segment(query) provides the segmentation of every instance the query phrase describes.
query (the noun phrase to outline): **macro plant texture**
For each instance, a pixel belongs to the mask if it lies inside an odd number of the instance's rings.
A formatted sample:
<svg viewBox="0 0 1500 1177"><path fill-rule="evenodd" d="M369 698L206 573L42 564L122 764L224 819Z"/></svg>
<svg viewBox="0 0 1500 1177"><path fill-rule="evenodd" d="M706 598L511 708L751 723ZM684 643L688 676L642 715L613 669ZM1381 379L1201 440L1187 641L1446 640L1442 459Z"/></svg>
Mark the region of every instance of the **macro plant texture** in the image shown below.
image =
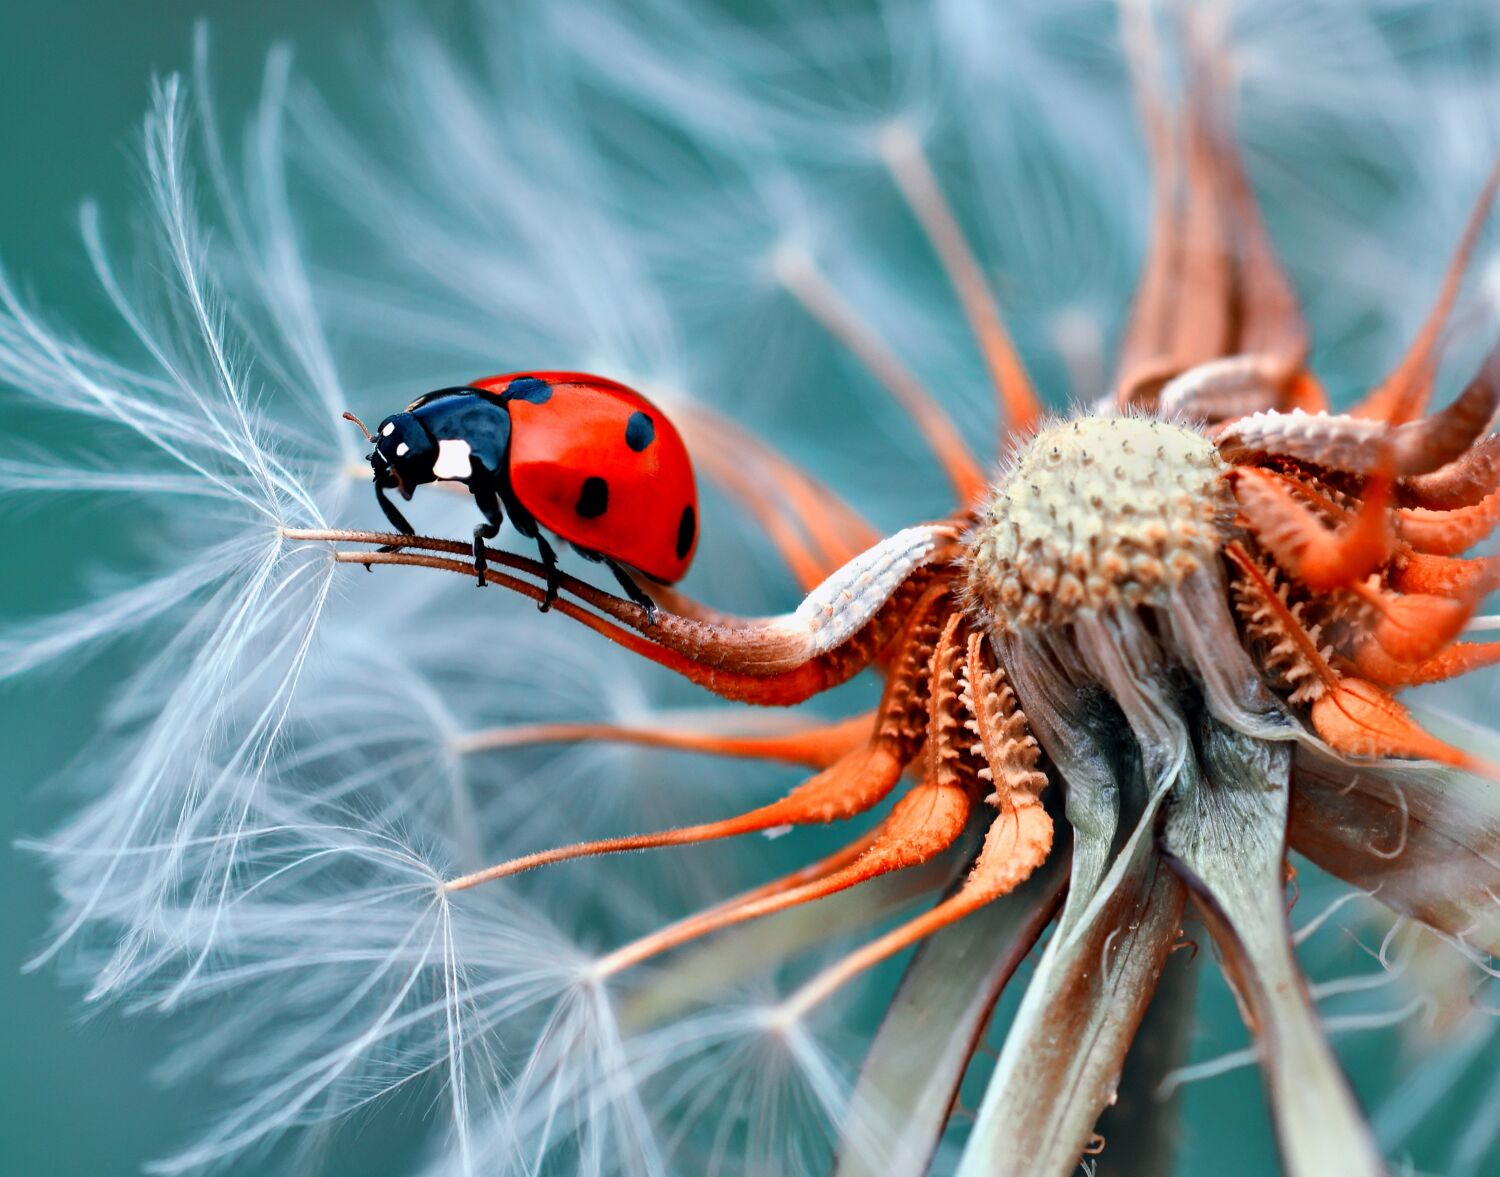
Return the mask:
<svg viewBox="0 0 1500 1177"><path fill-rule="evenodd" d="M63 444L13 448L0 467L10 497L78 496L151 557L154 572L3 636L0 675L65 675L105 651L131 669L66 772L76 814L26 844L57 884L57 925L34 961L177 1034L164 1077L210 1083L220 1112L158 1170L330 1171L349 1122L405 1107L426 1174L989 1174L1196 1172L1479 1174L1500 1161L1494 952L1500 951L1500 741L1492 729L1491 531L1500 520L1500 366L1487 224L1497 185L1500 19L1485 5L899 0L768 7L571 1L476 10L442 37L415 15L394 16L350 103L299 85L288 49L269 55L258 106L242 123L217 109L207 30L185 75L156 82L143 133L144 217L84 206L81 241L119 330L85 343L10 277L0 279L0 379L8 407ZM476 589L473 500L430 490L412 504L417 537L384 531L359 430L424 394L508 371L595 371L644 391L680 429L699 476L701 538L693 573L646 608L601 587L597 566L569 559L549 612L546 571L512 528L493 539ZM1254 1142L1227 1133L1194 1093L1258 1069L1267 1113Z"/></svg>

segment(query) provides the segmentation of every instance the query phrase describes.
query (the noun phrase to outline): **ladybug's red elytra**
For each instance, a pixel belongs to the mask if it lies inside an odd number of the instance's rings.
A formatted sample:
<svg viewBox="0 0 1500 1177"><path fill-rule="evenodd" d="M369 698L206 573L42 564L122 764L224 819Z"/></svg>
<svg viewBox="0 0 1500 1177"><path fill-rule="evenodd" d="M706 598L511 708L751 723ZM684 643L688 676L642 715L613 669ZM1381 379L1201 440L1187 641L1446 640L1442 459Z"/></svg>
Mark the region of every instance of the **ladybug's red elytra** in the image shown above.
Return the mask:
<svg viewBox="0 0 1500 1177"><path fill-rule="evenodd" d="M646 397L615 381L583 373L543 371L503 374L428 393L380 423L370 456L377 500L392 525L406 535L414 530L384 492L393 487L408 501L417 486L434 481L460 482L469 488L486 520L474 529L474 561L479 584L485 585L483 543L497 534L507 511L518 531L535 540L548 577L543 611L555 600L558 586L556 555L540 529L552 531L587 558L606 564L629 596L655 617L655 606L621 566L627 566L662 584L674 583L686 573L696 547L698 524L695 480L686 447L670 421Z"/></svg>

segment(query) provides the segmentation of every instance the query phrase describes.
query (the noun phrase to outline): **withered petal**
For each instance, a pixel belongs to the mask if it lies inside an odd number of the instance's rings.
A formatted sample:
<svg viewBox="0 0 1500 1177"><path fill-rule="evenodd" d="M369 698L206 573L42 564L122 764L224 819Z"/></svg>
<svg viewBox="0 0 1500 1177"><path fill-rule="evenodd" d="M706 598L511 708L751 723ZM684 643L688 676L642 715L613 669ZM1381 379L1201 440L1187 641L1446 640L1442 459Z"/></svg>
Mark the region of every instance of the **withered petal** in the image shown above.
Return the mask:
<svg viewBox="0 0 1500 1177"><path fill-rule="evenodd" d="M1387 906L1486 952L1500 954L1500 785L1456 769L1424 763L1392 763L1380 766L1347 764L1305 747L1298 751L1294 767L1289 836L1291 846L1330 873L1366 891Z"/></svg>
<svg viewBox="0 0 1500 1177"><path fill-rule="evenodd" d="M1021 888L927 939L915 955L871 1045L845 1118L834 1177L924 1177L945 1128L960 1084L997 998L1057 912L1067 881L1069 856L1065 845L1058 848Z"/></svg>
<svg viewBox="0 0 1500 1177"><path fill-rule="evenodd" d="M1288 746L1251 739L1206 718L1200 738L1201 766L1187 764L1162 837L1171 861L1192 887L1257 1045L1285 1172L1291 1177L1376 1177L1387 1172L1362 1113L1328 1043L1294 953L1285 911L1283 869L1292 752Z"/></svg>
<svg viewBox="0 0 1500 1177"><path fill-rule="evenodd" d="M1073 825L1079 841L1103 844L1075 846L1071 888L1058 927L1039 962L1009 1032L957 1171L957 1177L1062 1177L1072 1174L1102 1112L1114 1098L1126 1056L1175 939L1185 900L1185 889L1157 851L1152 832L1163 794L1153 794L1128 841L1102 878L1091 869L1113 840L1114 824ZM1069 796L1070 818L1082 798Z"/></svg>
<svg viewBox="0 0 1500 1177"><path fill-rule="evenodd" d="M1102 1149L1100 1168L1111 1174L1167 1174L1177 1171L1176 1159L1183 1140L1183 1095L1181 1086L1163 1089L1168 1077L1185 1065L1202 1026L1195 999L1199 976L1208 953L1201 951L1197 940L1207 937L1196 921L1186 920L1183 935L1173 946L1125 1062L1116 1101L1104 1111L1096 1127Z"/></svg>

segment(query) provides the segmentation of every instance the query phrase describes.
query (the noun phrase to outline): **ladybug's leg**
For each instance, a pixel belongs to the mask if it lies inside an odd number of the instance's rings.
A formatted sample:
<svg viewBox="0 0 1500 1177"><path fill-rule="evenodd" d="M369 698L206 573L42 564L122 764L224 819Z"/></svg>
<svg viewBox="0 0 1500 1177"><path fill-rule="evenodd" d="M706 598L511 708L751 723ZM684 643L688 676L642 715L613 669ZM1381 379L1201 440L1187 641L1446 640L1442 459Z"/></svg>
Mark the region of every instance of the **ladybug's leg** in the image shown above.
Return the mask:
<svg viewBox="0 0 1500 1177"><path fill-rule="evenodd" d="M555 551L542 534L540 526L536 520L518 501L506 483L502 482L495 488L517 531L524 537L531 539L537 544L539 561L543 565L546 583L544 596L538 603L538 610L545 613L549 611L556 600L560 589L560 575Z"/></svg>
<svg viewBox="0 0 1500 1177"><path fill-rule="evenodd" d="M375 489L377 500L386 518L396 530L406 535L415 535L414 529L396 506L387 496L383 486L377 481ZM398 550L396 545L385 545L380 547L379 551L386 552ZM365 566L367 571L374 571L368 562Z"/></svg>
<svg viewBox="0 0 1500 1177"><path fill-rule="evenodd" d="M556 554L554 550L538 529L533 537L538 547L539 558L545 569L546 587L544 597L538 604L539 611L547 613L557 598L560 586L560 578Z"/></svg>
<svg viewBox="0 0 1500 1177"><path fill-rule="evenodd" d="M623 590L632 601L647 611L647 626L656 626L658 618L659 610L657 604L639 586L626 570L614 561L606 558L602 562L606 564Z"/></svg>
<svg viewBox="0 0 1500 1177"><path fill-rule="evenodd" d="M476 503L487 521L475 527L473 533L473 546L474 566L479 587L484 587L487 582L484 551L485 541L496 538L505 519L497 490L492 484L476 477L471 483L471 489Z"/></svg>
<svg viewBox="0 0 1500 1177"><path fill-rule="evenodd" d="M591 562L604 564L608 567L618 583L632 602L646 610L648 627L657 625L660 608L639 586L627 571L615 561L597 552L575 547L577 554Z"/></svg>
<svg viewBox="0 0 1500 1177"><path fill-rule="evenodd" d="M395 529L406 535L415 535L414 529L396 506L387 496L382 485L376 482L375 491L378 503L387 519ZM393 545L388 545L384 550L395 550Z"/></svg>

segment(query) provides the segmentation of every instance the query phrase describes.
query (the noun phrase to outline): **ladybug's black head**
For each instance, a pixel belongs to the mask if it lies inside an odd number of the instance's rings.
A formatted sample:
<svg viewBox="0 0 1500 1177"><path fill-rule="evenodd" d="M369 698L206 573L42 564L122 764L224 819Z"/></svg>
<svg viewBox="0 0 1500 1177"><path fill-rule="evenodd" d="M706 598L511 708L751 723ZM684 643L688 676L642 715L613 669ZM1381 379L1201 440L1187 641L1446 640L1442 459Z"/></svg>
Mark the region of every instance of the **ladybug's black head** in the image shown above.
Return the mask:
<svg viewBox="0 0 1500 1177"><path fill-rule="evenodd" d="M434 468L439 453L437 444L421 421L409 410L390 416L382 422L373 439L375 447L370 456L377 488L394 488L409 501L415 488L436 479Z"/></svg>

